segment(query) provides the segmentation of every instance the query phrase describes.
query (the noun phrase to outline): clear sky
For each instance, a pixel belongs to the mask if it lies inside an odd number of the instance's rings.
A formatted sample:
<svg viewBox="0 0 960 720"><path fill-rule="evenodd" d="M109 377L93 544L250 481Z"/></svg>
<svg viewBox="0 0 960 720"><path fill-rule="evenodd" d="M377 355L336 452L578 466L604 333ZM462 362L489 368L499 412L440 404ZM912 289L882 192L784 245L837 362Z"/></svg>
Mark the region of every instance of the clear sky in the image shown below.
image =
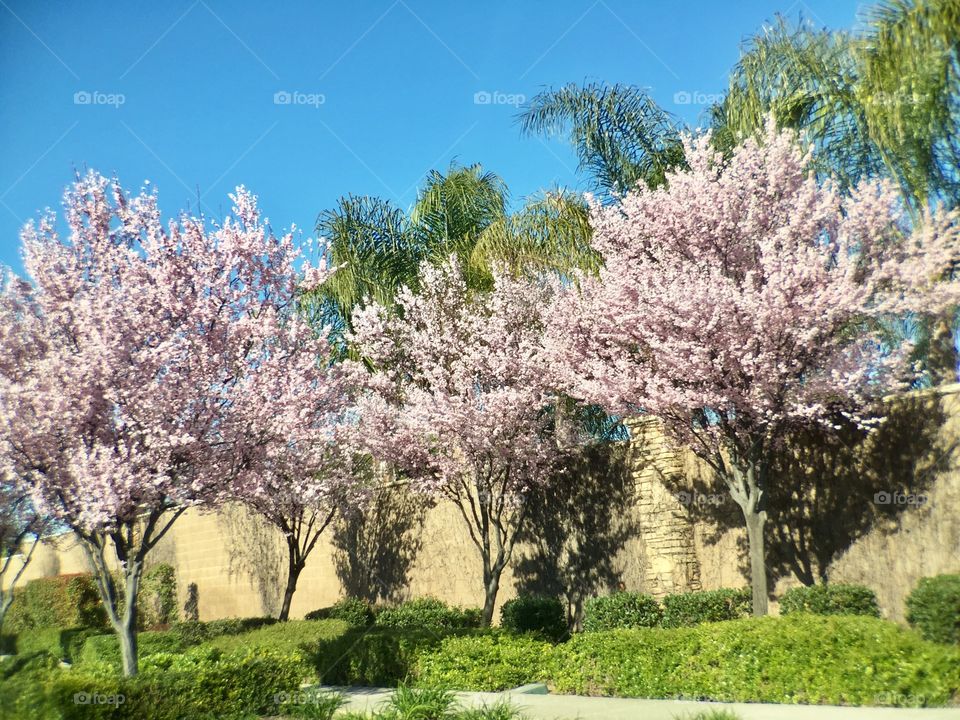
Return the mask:
<svg viewBox="0 0 960 720"><path fill-rule="evenodd" d="M165 214L200 203L207 214L218 218L230 205L225 195L241 182L256 193L275 230L295 224L311 234L317 213L349 193L381 195L407 208L428 169L478 162L505 178L517 202L541 188L559 185L584 189L571 149L563 142L521 137L515 119L518 102L545 87L584 81L622 82L648 87L658 103L695 125L713 94L721 92L742 41L779 13L833 28L850 28L857 19L858 3L851 0L688 0L684 1L568 0L539 1L357 0L350 2L259 2L206 0L44 2L38 0L0 0L0 262L20 271L18 228L45 207L58 208L75 167L116 175L133 190L149 179L158 189Z"/></svg>

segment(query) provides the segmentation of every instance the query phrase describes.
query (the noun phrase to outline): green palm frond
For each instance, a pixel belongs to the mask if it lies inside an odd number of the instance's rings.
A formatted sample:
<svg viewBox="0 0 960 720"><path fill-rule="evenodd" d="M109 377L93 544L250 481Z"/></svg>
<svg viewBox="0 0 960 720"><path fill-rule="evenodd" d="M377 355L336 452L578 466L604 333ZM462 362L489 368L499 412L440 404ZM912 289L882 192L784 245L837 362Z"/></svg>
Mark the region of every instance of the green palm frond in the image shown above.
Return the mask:
<svg viewBox="0 0 960 720"><path fill-rule="evenodd" d="M594 84L580 86L570 84L555 90L551 89L541 92L533 98L519 118L522 131L527 134L560 135L567 132L577 152L581 169L592 176L599 191L607 196L623 194L641 182L651 187L662 185L666 175L672 168L684 165L684 153L680 138L681 126L675 118L659 106L645 90L634 86Z"/></svg>

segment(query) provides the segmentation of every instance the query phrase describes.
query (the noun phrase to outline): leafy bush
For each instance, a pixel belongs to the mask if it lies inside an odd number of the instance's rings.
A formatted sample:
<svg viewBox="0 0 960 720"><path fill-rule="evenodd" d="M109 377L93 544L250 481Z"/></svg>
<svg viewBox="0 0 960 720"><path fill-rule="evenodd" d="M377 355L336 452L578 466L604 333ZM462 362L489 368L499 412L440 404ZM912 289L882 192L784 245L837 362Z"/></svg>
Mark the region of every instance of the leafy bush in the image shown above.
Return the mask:
<svg viewBox="0 0 960 720"><path fill-rule="evenodd" d="M350 626L343 620L311 621L301 620L267 625L242 634L225 634L207 641L200 646L204 648L214 648L227 653L260 650L276 652L291 652L306 644L314 644L322 640L340 637L349 630Z"/></svg>
<svg viewBox="0 0 960 720"><path fill-rule="evenodd" d="M312 611L305 615L305 620L320 620L331 619L342 620L355 627L365 627L373 624L375 617L373 609L370 604L359 598L343 598L331 606Z"/></svg>
<svg viewBox="0 0 960 720"><path fill-rule="evenodd" d="M662 608L653 597L641 593L619 592L611 595L588 599L585 604L583 627L585 631L591 632L622 628L654 627L660 623L662 616Z"/></svg>
<svg viewBox="0 0 960 720"><path fill-rule="evenodd" d="M227 618L204 622L200 621L187 621L175 623L171 630L178 635L182 644L188 646L199 644L209 639L226 635L239 635L259 628L277 623L277 619L269 617L253 617L249 618Z"/></svg>
<svg viewBox="0 0 960 720"><path fill-rule="evenodd" d="M92 636L86 638L79 653L74 659L81 667L94 668L101 668L108 667L118 671L121 667L121 654L119 641L116 635L112 633ZM137 634L138 655L141 659L155 653L166 652L175 653L181 651L186 647L182 642L180 637L174 633L163 631L145 631Z"/></svg>
<svg viewBox="0 0 960 720"><path fill-rule="evenodd" d="M520 596L505 603L501 610L501 626L505 629L516 633L537 632L550 639L561 640L567 633L567 626L565 609L559 599L550 597L526 596Z"/></svg>
<svg viewBox="0 0 960 720"><path fill-rule="evenodd" d="M663 611L662 626L667 627L676 627L694 625L705 622L714 622L737 619L749 616L752 610L752 594L750 588L736 589L724 588L716 590L684 593L665 596L663 603Z"/></svg>
<svg viewBox="0 0 960 720"><path fill-rule="evenodd" d="M864 615L879 617L880 613L875 593L865 586L852 584L819 585L795 587L788 590L780 601L780 614L785 615L797 612L806 612L821 615Z"/></svg>
<svg viewBox="0 0 960 720"><path fill-rule="evenodd" d="M138 620L142 628L152 628L169 625L177 619L177 597L176 574L174 568L168 564L159 564L144 573L142 581L138 600L139 614Z"/></svg>
<svg viewBox="0 0 960 720"><path fill-rule="evenodd" d="M553 647L549 642L529 636L518 636L500 632L444 638L437 647L423 652L417 658L412 672L418 685L440 687L457 690L499 691L542 680L546 677L546 661Z"/></svg>
<svg viewBox="0 0 960 720"><path fill-rule="evenodd" d="M7 613L4 623L4 630L14 633L40 628L107 627L107 618L92 576L88 574L72 574L30 580L21 588L15 589L14 600Z"/></svg>
<svg viewBox="0 0 960 720"><path fill-rule="evenodd" d="M224 656L214 661L197 663L185 670L142 671L136 678L109 677L86 674L80 672L54 673L47 685L51 705L56 708L62 720L85 720L89 718L110 718L114 720L180 720L184 718L207 720L226 718L247 718L251 714L276 715L281 704L291 696L297 694L304 678L304 666L300 657L260 653L255 656ZM112 703L94 701L95 695L99 701L113 699Z"/></svg>
<svg viewBox="0 0 960 720"><path fill-rule="evenodd" d="M376 626L399 629L429 629L440 630L459 629L479 626L480 615L478 612L452 607L437 599L431 598L422 598L405 602L395 607L382 609L376 616Z"/></svg>
<svg viewBox="0 0 960 720"><path fill-rule="evenodd" d="M797 614L779 618L763 617L671 629L656 628L585 633L554 649L550 673L552 686L560 692L638 697L704 699L719 701L828 704L901 705L944 705L960 690L960 650L931 643L894 624L870 617Z"/></svg>
<svg viewBox="0 0 960 720"><path fill-rule="evenodd" d="M906 600L907 612L907 620L912 626L917 628L927 640L942 643L960 643L960 575L940 575L934 577L922 578Z"/></svg>
<svg viewBox="0 0 960 720"><path fill-rule="evenodd" d="M482 633L490 631L464 629L443 631L388 628L374 628L367 629L352 628L340 636L325 638L311 645L303 646L310 662L324 685L394 686L413 677L418 658L426 652L437 648L445 636Z"/></svg>

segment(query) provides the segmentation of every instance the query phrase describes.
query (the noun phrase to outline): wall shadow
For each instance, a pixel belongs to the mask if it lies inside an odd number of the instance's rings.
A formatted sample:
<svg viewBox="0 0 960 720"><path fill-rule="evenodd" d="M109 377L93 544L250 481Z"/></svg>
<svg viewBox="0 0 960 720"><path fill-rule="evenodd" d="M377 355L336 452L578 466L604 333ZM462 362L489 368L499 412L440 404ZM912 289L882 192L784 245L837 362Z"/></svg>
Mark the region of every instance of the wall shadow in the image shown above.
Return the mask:
<svg viewBox="0 0 960 720"><path fill-rule="evenodd" d="M361 511L339 516L334 526L332 535L333 557L336 572L347 596L363 599L371 603L399 601L405 588L409 585L410 572L422 545L422 527L430 501L403 485L391 485L376 489L365 508Z"/></svg>
<svg viewBox="0 0 960 720"><path fill-rule="evenodd" d="M628 541L640 534L634 510L635 492L629 460L628 443L598 443L579 448L570 456L566 468L547 489L534 490L526 499L530 504L528 520L518 537L513 572L517 593L560 597L566 602L569 627L576 628L582 622L583 601L602 590L615 591L621 584L621 572L616 558Z"/></svg>
<svg viewBox="0 0 960 720"><path fill-rule="evenodd" d="M261 522L242 505L237 504L224 506L217 517L225 527L224 533L229 575L246 575L251 585L258 593L263 614L275 617L279 612L282 602L282 596L286 581L285 570L287 566L286 556L277 529L265 522Z"/></svg>
<svg viewBox="0 0 960 720"><path fill-rule="evenodd" d="M897 532L902 514L909 510L922 510L936 499L929 494L938 474L948 468L958 441L945 442L940 431L947 418L937 396L904 397L889 405L885 421L870 434L839 417L835 421L840 429L832 433L818 426L790 436L777 454L771 471L766 503L768 515L766 541L769 588L780 579L791 575L805 585L829 581L829 568L836 559L870 531ZM703 541L715 544L728 530L743 528L743 515L722 484L714 483L708 471L678 481L692 497L716 498L716 502L690 503L690 519L709 528ZM745 536L738 538L740 571L748 578L750 569Z"/></svg>

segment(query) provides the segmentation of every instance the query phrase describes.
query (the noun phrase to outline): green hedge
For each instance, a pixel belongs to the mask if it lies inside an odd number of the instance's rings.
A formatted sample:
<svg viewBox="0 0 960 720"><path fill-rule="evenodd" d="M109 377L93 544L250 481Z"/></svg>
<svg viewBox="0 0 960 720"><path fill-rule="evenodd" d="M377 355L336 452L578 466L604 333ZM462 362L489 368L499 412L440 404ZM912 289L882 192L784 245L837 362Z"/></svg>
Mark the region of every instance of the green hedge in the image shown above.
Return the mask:
<svg viewBox="0 0 960 720"><path fill-rule="evenodd" d="M322 639L318 642L304 646L309 661L324 685L395 686L400 683L413 678L419 657L439 647L444 638L453 636L489 633L489 630L466 629L440 631L432 630L417 630L375 627L367 629L354 628L337 637Z"/></svg>
<svg viewBox="0 0 960 720"><path fill-rule="evenodd" d="M93 636L86 638L79 653L74 659L80 668L90 668L105 669L108 665L112 670L119 671L122 666L119 641L116 635L112 633ZM138 656L141 660L145 657L156 653L167 652L180 652L186 647L175 633L163 631L145 631L137 634Z"/></svg>
<svg viewBox="0 0 960 720"><path fill-rule="evenodd" d="M239 635L259 628L277 623L277 619L270 617L252 617L248 618L227 618L210 621L187 621L175 623L170 630L177 635L184 646L196 645L213 638L228 635Z"/></svg>
<svg viewBox="0 0 960 720"><path fill-rule="evenodd" d="M877 705L945 705L960 692L960 652L953 648L926 642L915 634L892 623L869 617L797 614L780 618L755 618L672 629L657 628L585 633L554 649L549 680L557 692L632 697L705 699L713 701Z"/></svg>
<svg viewBox="0 0 960 720"><path fill-rule="evenodd" d="M350 628L349 624L341 620L312 621L300 620L268 625L240 635L222 635L202 643L201 648L214 648L228 653L259 650L278 652L292 652L304 645L313 645L322 640L335 639L345 634Z"/></svg>
<svg viewBox="0 0 960 720"><path fill-rule="evenodd" d="M516 636L501 632L485 634L445 638L435 647L420 653L416 659L412 673L418 685L454 689L468 689L478 691L499 691L546 679L548 662L553 646L549 642L530 636Z"/></svg>
<svg viewBox="0 0 960 720"><path fill-rule="evenodd" d="M92 576L88 574L71 574L31 580L14 592L14 599L4 620L4 631L12 633L42 628L107 627L107 618Z"/></svg>
<svg viewBox="0 0 960 720"><path fill-rule="evenodd" d="M662 608L654 598L646 594L629 592L619 592L611 595L587 599L584 608L583 629L587 632L593 632L621 628L653 627L658 625L662 618Z"/></svg>
<svg viewBox="0 0 960 720"><path fill-rule="evenodd" d="M551 640L560 640L568 634L565 608L559 599L552 597L520 596L505 603L501 609L501 628L516 633L538 633Z"/></svg>
<svg viewBox="0 0 960 720"><path fill-rule="evenodd" d="M146 571L142 578L138 600L139 615L138 620L141 629L151 629L170 625L177 620L177 593L176 574L174 568L168 564L159 564Z"/></svg>
<svg viewBox="0 0 960 720"><path fill-rule="evenodd" d="M372 606L364 600L356 598L343 598L331 606L311 611L305 615L305 620L319 620L334 619L344 621L355 627L364 627L374 624L375 614Z"/></svg>
<svg viewBox="0 0 960 720"><path fill-rule="evenodd" d="M381 627L399 629L421 629L446 630L479 627L481 618L480 609L463 609L450 606L440 600L432 598L422 598L405 602L395 607L381 609L376 616L375 624Z"/></svg>
<svg viewBox="0 0 960 720"><path fill-rule="evenodd" d="M871 589L861 585L851 584L812 585L789 588L780 601L780 614L785 615L798 612L804 612L822 615L864 615L876 617L880 616L879 608L875 594Z"/></svg>
<svg viewBox="0 0 960 720"><path fill-rule="evenodd" d="M217 720L229 718L248 718L251 714L276 715L285 698L297 694L305 677L302 658L258 653L256 657L224 657L214 662L199 663L185 670L145 671L133 679L88 675L78 672L54 673L47 684L49 703L54 712L50 717L62 720L85 720L97 718L116 720Z"/></svg>
<svg viewBox="0 0 960 720"><path fill-rule="evenodd" d="M922 578L906 600L908 622L919 630L925 638L934 642L960 644L960 575L940 575L934 577Z"/></svg>
<svg viewBox="0 0 960 720"><path fill-rule="evenodd" d="M747 617L752 613L752 594L749 588L734 589L724 588L716 590L693 592L669 595L664 598L662 625L666 627L678 627L694 625L706 622L716 622Z"/></svg>

